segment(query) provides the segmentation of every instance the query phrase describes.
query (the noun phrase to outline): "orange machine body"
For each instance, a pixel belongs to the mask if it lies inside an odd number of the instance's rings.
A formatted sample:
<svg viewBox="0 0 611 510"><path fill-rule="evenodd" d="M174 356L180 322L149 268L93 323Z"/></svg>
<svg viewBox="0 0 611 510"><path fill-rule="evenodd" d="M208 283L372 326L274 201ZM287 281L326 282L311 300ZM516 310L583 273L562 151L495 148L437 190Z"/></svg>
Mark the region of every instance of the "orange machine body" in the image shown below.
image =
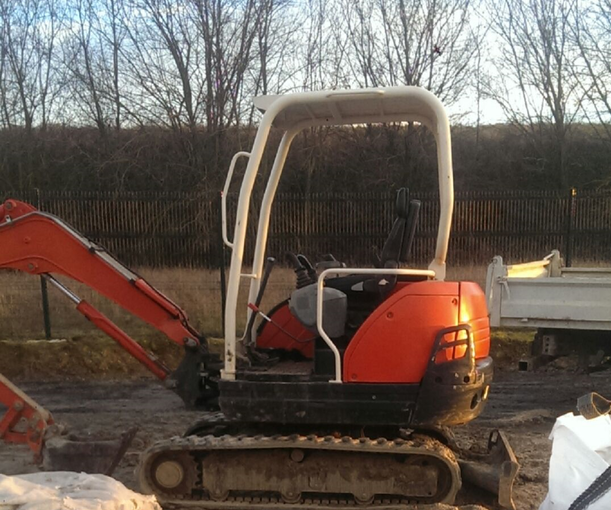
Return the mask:
<svg viewBox="0 0 611 510"><path fill-rule="evenodd" d="M343 380L347 382L374 383L417 383L422 380L428 365L435 339L441 329L460 324L469 324L472 329L476 360L488 357L490 345L489 323L485 297L480 287L472 282L452 282L424 281L411 283L399 283L394 293L381 304L367 319L352 338L345 352L343 367ZM462 346L440 351L436 359L438 363L464 356L466 348ZM450 342L456 338L446 338Z"/></svg>
<svg viewBox="0 0 611 510"><path fill-rule="evenodd" d="M460 324L468 324L472 329L476 360L489 356L490 336L488 315L484 293L475 282L454 282L424 281L419 282L399 282L391 295L375 309L350 340L343 359L343 381L355 383L417 383L422 380L428 364L435 338L441 329ZM313 356L314 342L308 341L314 334L303 327L290 312L287 302L280 304L269 313L273 323L265 322L257 338L257 348L297 351L309 359ZM441 351L435 360L439 363L464 356L467 347L461 346ZM453 334L447 341L456 340Z"/></svg>

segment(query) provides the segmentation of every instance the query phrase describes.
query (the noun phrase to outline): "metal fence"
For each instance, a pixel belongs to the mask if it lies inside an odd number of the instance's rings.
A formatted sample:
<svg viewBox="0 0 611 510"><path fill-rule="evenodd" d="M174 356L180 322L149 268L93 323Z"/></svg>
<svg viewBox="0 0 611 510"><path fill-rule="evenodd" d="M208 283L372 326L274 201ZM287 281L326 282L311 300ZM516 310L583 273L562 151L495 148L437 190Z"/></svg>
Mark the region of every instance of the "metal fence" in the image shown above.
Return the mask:
<svg viewBox="0 0 611 510"><path fill-rule="evenodd" d="M611 191L573 191L569 193L547 192L472 192L456 194L449 257L450 264L485 264L497 253L512 261L540 258L557 247L570 259L611 261ZM43 192L33 191L1 195L25 200L64 219L92 239L102 244L129 266L160 266L217 267L221 256L219 206L218 195L213 193L139 193ZM369 264L375 252L381 248L391 227L394 215L394 192L301 195L279 194L274 204L268 249L268 253L280 258L288 251L303 253L314 259L325 253L332 253L339 259L352 263ZM414 195L423 202L411 259L414 264L424 264L430 260L434 251L439 211L438 195L430 193ZM253 205L249 225L247 256L253 251L256 209ZM228 202L229 222L233 225L236 197L230 196ZM260 197L254 196L252 204L260 204Z"/></svg>

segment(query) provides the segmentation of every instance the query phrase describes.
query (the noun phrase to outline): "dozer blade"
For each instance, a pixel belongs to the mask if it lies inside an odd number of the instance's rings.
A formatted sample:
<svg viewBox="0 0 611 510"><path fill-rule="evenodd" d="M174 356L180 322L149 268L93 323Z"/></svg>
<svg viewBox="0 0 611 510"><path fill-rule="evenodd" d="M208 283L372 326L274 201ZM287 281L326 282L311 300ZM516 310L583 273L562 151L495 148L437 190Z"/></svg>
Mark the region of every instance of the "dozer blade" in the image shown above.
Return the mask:
<svg viewBox="0 0 611 510"><path fill-rule="evenodd" d="M498 495L498 503L503 508L515 510L515 505L513 501L513 484L519 468L519 464L506 436L502 431L495 430L490 433L488 445L488 452L484 454L479 454L467 451L463 451L458 459L461 470L462 479L491 493Z"/></svg>
<svg viewBox="0 0 611 510"><path fill-rule="evenodd" d="M93 441L71 436L62 436L50 437L46 439L43 454L43 468L47 471L64 471L83 472L91 474L104 474L108 476L112 475L134 438L138 429L134 427L126 432L118 439Z"/></svg>

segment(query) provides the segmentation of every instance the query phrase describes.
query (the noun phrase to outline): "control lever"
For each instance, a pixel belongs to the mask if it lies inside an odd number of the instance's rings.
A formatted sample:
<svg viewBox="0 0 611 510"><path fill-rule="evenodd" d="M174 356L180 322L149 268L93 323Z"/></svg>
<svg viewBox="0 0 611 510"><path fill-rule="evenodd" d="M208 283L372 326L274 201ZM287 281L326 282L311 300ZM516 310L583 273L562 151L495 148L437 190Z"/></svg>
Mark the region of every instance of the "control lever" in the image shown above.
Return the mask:
<svg viewBox="0 0 611 510"><path fill-rule="evenodd" d="M311 337L313 338L301 339L299 338L288 331L281 325L260 310L259 308L252 304L247 305L254 313L259 315L266 321L270 323L289 337L296 342L300 343L304 343L314 341L318 336Z"/></svg>
<svg viewBox="0 0 611 510"><path fill-rule="evenodd" d="M305 255L302 254L298 254L297 257L301 264L305 268L310 279L312 283L316 283L318 278L317 272Z"/></svg>
<svg viewBox="0 0 611 510"><path fill-rule="evenodd" d="M321 261L316 264L316 269L322 271L331 268L345 268L346 264L337 260L332 254L329 253L322 256Z"/></svg>
<svg viewBox="0 0 611 510"><path fill-rule="evenodd" d="M293 265L296 276L296 288L299 289L304 287L313 283L311 280L306 268L302 264L298 257L292 252L287 252L286 256L289 261Z"/></svg>
<svg viewBox="0 0 611 510"><path fill-rule="evenodd" d="M254 304L257 309L260 306L268 281L276 261L275 257L268 257L266 260L260 285ZM247 326L245 341L245 345L250 346L252 343L252 331L256 317L256 313L251 313Z"/></svg>

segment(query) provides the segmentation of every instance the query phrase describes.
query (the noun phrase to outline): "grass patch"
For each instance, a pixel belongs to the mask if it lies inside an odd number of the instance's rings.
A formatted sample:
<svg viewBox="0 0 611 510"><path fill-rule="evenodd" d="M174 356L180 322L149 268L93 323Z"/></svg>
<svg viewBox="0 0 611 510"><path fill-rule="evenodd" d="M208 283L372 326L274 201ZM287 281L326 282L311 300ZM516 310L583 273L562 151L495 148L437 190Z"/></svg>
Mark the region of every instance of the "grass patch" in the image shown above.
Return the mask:
<svg viewBox="0 0 611 510"><path fill-rule="evenodd" d="M149 371L109 338L100 336L86 338L49 341L41 340L0 341L0 372L10 379L39 380L51 381L71 379L82 380L153 377ZM170 368L176 367L182 358L183 352L181 347L162 338L143 340L139 342L143 347L157 356Z"/></svg>
<svg viewBox="0 0 611 510"><path fill-rule="evenodd" d="M531 347L536 330L530 329L493 329L491 333L491 345L490 354L495 361L495 365L503 369L517 369L517 362L522 359L529 357L531 352Z"/></svg>
<svg viewBox="0 0 611 510"><path fill-rule="evenodd" d="M138 271L146 280L185 310L193 327L207 336L222 336L220 280L218 271L180 268L154 269L146 268ZM1 271L0 279L0 339L14 340L21 339L44 339L44 328L39 278L18 272ZM74 309L74 305L54 287L49 286L49 296L52 337L58 339L80 338L98 334L98 330ZM59 278L80 297L90 303L131 336L138 338L155 338L159 332L86 286L64 278ZM276 268L271 275L262 305L266 309L287 298L294 287L294 271L284 268ZM238 307L245 312L238 314L238 328L244 327L249 280L244 279L241 286Z"/></svg>

